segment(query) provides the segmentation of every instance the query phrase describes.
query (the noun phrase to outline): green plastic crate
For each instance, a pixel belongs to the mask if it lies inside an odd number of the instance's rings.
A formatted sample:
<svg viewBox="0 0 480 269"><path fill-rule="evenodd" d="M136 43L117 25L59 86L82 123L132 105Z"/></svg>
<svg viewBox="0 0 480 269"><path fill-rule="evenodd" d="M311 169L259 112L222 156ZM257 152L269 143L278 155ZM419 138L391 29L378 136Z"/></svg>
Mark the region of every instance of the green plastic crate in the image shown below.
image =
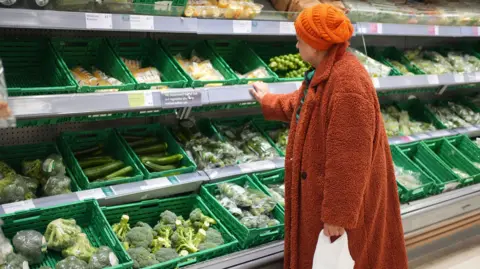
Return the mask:
<svg viewBox="0 0 480 269"><path fill-rule="evenodd" d="M182 88L187 84L187 80L185 77L174 64L170 57L167 54L160 45L156 44L156 41L148 38L141 39L110 39L109 42L115 52L118 56L133 60L139 60L142 67L156 67L162 76L162 83L140 83L136 81L132 73L127 69L127 70L134 79L137 85L137 89L150 89L151 87L168 88Z"/></svg>
<svg viewBox="0 0 480 269"><path fill-rule="evenodd" d="M133 182L142 180L144 176L131 156L128 151L123 145L116 133L113 129L103 129L105 130L73 132L66 132L61 134L58 144L64 158L66 165L72 170L73 174L82 190L97 188L117 184ZM105 181L97 181L91 182L84 173L74 155L75 151L97 146L103 143L103 147L107 154L117 160L123 161L126 166L131 166L133 169L130 176L125 178Z"/></svg>
<svg viewBox="0 0 480 269"><path fill-rule="evenodd" d="M243 249L249 248L276 240L282 239L284 235L284 213L278 205L275 208L272 213L273 217L281 223L275 226L264 228L257 228L249 229L246 227L216 200L214 197L220 193L217 187L217 183L203 185L201 189L201 196L214 214L222 221L229 231L231 231L240 243L240 247ZM246 184L255 189L260 189L252 180L249 176L246 175L224 181L221 181L236 184L242 186Z"/></svg>
<svg viewBox="0 0 480 269"><path fill-rule="evenodd" d="M461 179L450 169L448 165L439 158L427 145L420 142L415 142L411 143L403 144L396 146L426 174L436 180L437 189L436 187L436 193L440 193L446 191L457 188L461 184Z"/></svg>
<svg viewBox="0 0 480 269"><path fill-rule="evenodd" d="M71 93L76 91L77 87L76 83L68 71L63 66L61 61L57 56L48 40L40 38L34 39L16 39L0 38L0 57L3 63L6 82L8 86L8 94L12 96L50 94Z"/></svg>
<svg viewBox="0 0 480 269"><path fill-rule="evenodd" d="M125 147L144 174L146 179L189 173L196 170L196 165L185 152L166 128L158 124L152 124L148 125L143 125L131 127L116 128L120 139ZM168 144L167 151L169 155L174 154L181 154L184 156L180 164L184 168L178 168L161 172L150 172L141 161L140 158L128 144L128 143L123 137L123 135L147 137L157 137Z"/></svg>
<svg viewBox="0 0 480 269"><path fill-rule="evenodd" d="M135 82L132 76L127 72L127 68L119 58L115 54L108 44L107 40L100 38L52 38L52 43L61 59L65 68L69 70L77 66L81 66L87 70L91 71L92 66L99 69L109 76L116 78L124 84L116 86L82 86L78 85L78 90L80 93L89 92L93 92L112 89L116 89L120 91L134 90L135 86ZM73 80L73 75L69 73L70 76Z"/></svg>
<svg viewBox="0 0 480 269"><path fill-rule="evenodd" d="M254 182L262 191L270 196L272 196L267 185L274 184L280 184L284 183L285 173L284 167L279 169L277 169L265 172L257 173L252 174L252 178ZM285 209L283 205L279 204L278 205L283 212L285 212Z"/></svg>
<svg viewBox="0 0 480 269"><path fill-rule="evenodd" d="M476 167L473 163L452 145L448 140L443 138L433 139L422 142L427 146L445 163L452 169L455 168L467 173L469 177L463 178L459 181L462 185L466 185L476 182L474 181L480 177L480 169Z"/></svg>
<svg viewBox="0 0 480 269"><path fill-rule="evenodd" d="M431 103L432 105L437 106L444 107L448 107L448 102L454 102L465 106L471 109L476 112L480 112L479 108L465 98L458 97L447 101L439 100ZM431 118L435 118L436 125L437 127L437 125L442 127L442 129L449 129L445 125L436 115L432 110L425 106L425 113Z"/></svg>
<svg viewBox="0 0 480 269"><path fill-rule="evenodd" d="M164 199L157 199L128 204L115 206L105 207L102 208L104 214L110 225L118 223L124 213L130 217L129 223L133 226L136 222L141 221L147 223L153 227L159 221L161 213L166 210L172 211L178 216L182 216L186 219L188 219L190 212L196 208L201 209L204 214L213 218L218 222L212 227L220 231L225 242L224 244L215 248L206 250L191 254L185 257L181 257L151 266L144 269L172 269L186 266L195 263L232 253L238 248L238 242L206 205L202 199L197 195L190 195Z"/></svg>
<svg viewBox="0 0 480 269"><path fill-rule="evenodd" d="M422 185L414 189L410 189L405 186L399 181L397 179L397 184L402 191L400 195L400 202L404 203L415 200L425 198L431 194L435 194L437 190L436 187L436 181L431 177L426 174L410 159L396 146L392 145L390 147L393 161L396 166L405 170L410 171L418 175L418 179L421 181Z"/></svg>
<svg viewBox="0 0 480 269"><path fill-rule="evenodd" d="M476 168L480 168L480 149L475 142L472 141L468 136L464 135L457 135L459 136L454 136L446 138L451 144L467 158L468 158ZM480 178L476 176L476 183L480 182Z"/></svg>
<svg viewBox="0 0 480 269"><path fill-rule="evenodd" d="M405 66L408 71L412 73L418 75L422 75L426 73L412 63L404 56L403 52L399 51L396 47L389 47L384 49L376 48L374 50L374 54L376 59L382 63L394 69L397 74L394 75L404 75L391 63L390 59L399 62Z"/></svg>
<svg viewBox="0 0 480 269"><path fill-rule="evenodd" d="M404 102L394 103L399 108L408 111L410 117L417 121L430 123L434 125L438 129L444 129L446 128L436 116L428 110L423 102L418 99L411 99Z"/></svg>
<svg viewBox="0 0 480 269"><path fill-rule="evenodd" d="M294 54L298 53L298 49L296 47L295 43L289 42L249 42L248 45L267 65L270 63L270 59L277 56L288 54ZM280 77L280 74L274 72L276 76L276 81L280 82L299 81L303 81L304 77L294 78L284 78Z"/></svg>
<svg viewBox="0 0 480 269"><path fill-rule="evenodd" d="M187 3L187 0L175 0L171 1L161 0L160 1L154 0L133 0L134 6L135 14L159 15L162 16L180 16L184 13L185 7Z"/></svg>
<svg viewBox="0 0 480 269"><path fill-rule="evenodd" d="M107 268L110 269L123 269L132 268L133 262L117 240L115 234L109 229L109 225L100 208L96 200L86 200L63 205L17 212L0 216L4 223L2 229L7 238L12 238L19 231L32 229L41 233L45 232L47 226L50 222L60 218L68 219L73 218L82 229L82 232L86 234L90 242L94 247L105 246L110 247L117 257L119 261L119 265ZM41 265L29 266L33 269L37 269L43 266L48 266L54 268L59 261L64 259L60 252L49 250L46 255L44 260Z"/></svg>
<svg viewBox="0 0 480 269"><path fill-rule="evenodd" d="M259 116L261 117L255 117L253 120L254 125L258 128L262 134L277 150L281 155L283 158L286 154L286 152L278 146L277 146L275 141L273 137L268 132L280 129L289 128L287 123L276 121L269 121L263 118L263 116Z"/></svg>
<svg viewBox="0 0 480 269"><path fill-rule="evenodd" d="M239 78L239 84L244 84L251 83L257 81L270 82L274 82L276 78L275 73L266 65L264 61L257 56L248 46L245 41L227 40L212 40L207 42L219 56L220 55L233 71L240 74L244 74L254 70L260 67L264 67L270 77L264 78L255 78L251 79L247 78Z"/></svg>
<svg viewBox="0 0 480 269"><path fill-rule="evenodd" d="M184 75L188 81L188 86L193 87L200 87L207 86L210 84L233 85L238 83L238 78L223 60L220 56L219 56L209 47L205 41L172 40L162 40L162 44L165 49L171 56L177 67ZM199 57L205 60L210 60L214 68L224 76L224 80L216 80L206 81L194 80L181 66L175 58L176 54L181 54L183 57L190 58L194 50Z"/></svg>
<svg viewBox="0 0 480 269"><path fill-rule="evenodd" d="M20 145L0 147L0 156L2 156L0 160L6 163L15 170L18 174L22 174L22 161L27 160L27 161L32 160L38 159L43 160L51 154L57 154L61 155L60 152L55 143L41 143L35 144ZM81 190L80 189L77 182L70 169L67 167L66 175L71 179L71 189L73 192ZM66 162L64 158L64 163L66 167ZM41 193L37 193L38 196Z"/></svg>

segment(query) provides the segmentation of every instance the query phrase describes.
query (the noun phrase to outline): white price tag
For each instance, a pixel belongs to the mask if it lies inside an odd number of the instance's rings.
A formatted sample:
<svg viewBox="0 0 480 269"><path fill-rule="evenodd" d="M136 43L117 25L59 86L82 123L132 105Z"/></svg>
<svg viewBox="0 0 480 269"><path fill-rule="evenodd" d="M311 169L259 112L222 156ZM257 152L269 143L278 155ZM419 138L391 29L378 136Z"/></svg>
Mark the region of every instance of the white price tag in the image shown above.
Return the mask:
<svg viewBox="0 0 480 269"><path fill-rule="evenodd" d="M429 84L434 84L438 85L439 83L439 79L438 75L427 75L427 80Z"/></svg>
<svg viewBox="0 0 480 269"><path fill-rule="evenodd" d="M427 134L417 134L415 135L418 139L419 140L423 140L431 138L431 136Z"/></svg>
<svg viewBox="0 0 480 269"><path fill-rule="evenodd" d="M456 73L454 75L454 81L457 83L463 83L465 82L465 78L464 74Z"/></svg>
<svg viewBox="0 0 480 269"><path fill-rule="evenodd" d="M79 200L92 199L100 199L105 198L105 196L104 192L100 189L90 189L92 190L88 190L77 192L76 193L76 194L79 199Z"/></svg>
<svg viewBox="0 0 480 269"><path fill-rule="evenodd" d="M172 184L167 177L164 177L155 179L147 180L146 180L143 182L147 185L144 186L140 186L140 189L143 190L157 189L172 185Z"/></svg>
<svg viewBox="0 0 480 269"><path fill-rule="evenodd" d="M438 36L439 34L439 26L435 25L431 25L429 26L428 27L428 33L429 35L433 35Z"/></svg>
<svg viewBox="0 0 480 269"><path fill-rule="evenodd" d="M280 22L279 25L280 28L279 31L282 34L291 34L295 35L296 33L295 27L293 22Z"/></svg>
<svg viewBox="0 0 480 269"><path fill-rule="evenodd" d="M259 171L275 169L276 167L275 163L271 162L273 161L266 160L264 161L253 162L251 163L239 164L238 166L240 169L242 173L250 173L255 171Z"/></svg>
<svg viewBox="0 0 480 269"><path fill-rule="evenodd" d="M129 15L130 17L130 27L131 29L140 30L153 30L154 28L154 18L153 16L135 15Z"/></svg>
<svg viewBox="0 0 480 269"><path fill-rule="evenodd" d="M379 78L372 78L372 81L375 89L381 88L380 87L380 83Z"/></svg>
<svg viewBox="0 0 480 269"><path fill-rule="evenodd" d="M153 106L153 93L150 91L145 91L144 94L144 100L145 106Z"/></svg>
<svg viewBox="0 0 480 269"><path fill-rule="evenodd" d="M476 81L480 81L480 72L476 72L475 75L475 79Z"/></svg>
<svg viewBox="0 0 480 269"><path fill-rule="evenodd" d="M8 214L9 213L13 213L19 211L27 210L35 208L35 206L32 200L25 200L27 201L23 201L6 204L2 205L4 212Z"/></svg>
<svg viewBox="0 0 480 269"><path fill-rule="evenodd" d="M383 24L381 23L372 23L368 24L370 25L370 33L373 33L382 34L383 30Z"/></svg>
<svg viewBox="0 0 480 269"><path fill-rule="evenodd" d="M470 126L466 127L467 131L478 131L479 130L477 126Z"/></svg>
<svg viewBox="0 0 480 269"><path fill-rule="evenodd" d="M440 131L435 131L434 133L436 137L443 136L448 136L452 134L448 131L444 130L438 130Z"/></svg>
<svg viewBox="0 0 480 269"><path fill-rule="evenodd" d="M295 84L296 90L301 88L302 84L302 82L295 82Z"/></svg>
<svg viewBox="0 0 480 269"><path fill-rule="evenodd" d="M113 27L112 18L112 14L91 13L85 13L86 27L88 29L112 29Z"/></svg>
<svg viewBox="0 0 480 269"><path fill-rule="evenodd" d="M252 22L248 20L232 20L233 30L234 33L251 33L252 31Z"/></svg>

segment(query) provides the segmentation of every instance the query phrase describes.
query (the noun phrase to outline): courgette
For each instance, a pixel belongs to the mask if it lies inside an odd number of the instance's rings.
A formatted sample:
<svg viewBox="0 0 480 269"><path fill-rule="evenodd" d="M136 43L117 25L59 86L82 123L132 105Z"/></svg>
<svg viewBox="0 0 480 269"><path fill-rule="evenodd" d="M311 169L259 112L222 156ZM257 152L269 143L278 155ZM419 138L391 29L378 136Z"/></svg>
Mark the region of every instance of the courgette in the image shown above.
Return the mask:
<svg viewBox="0 0 480 269"><path fill-rule="evenodd" d="M100 144L99 145L89 148L88 148L74 152L74 156L78 157L79 156L83 155L92 154L99 151L100 150L102 150L103 146L104 145Z"/></svg>
<svg viewBox="0 0 480 269"><path fill-rule="evenodd" d="M154 137L149 137L151 138L147 138L140 140L132 142L128 142L129 146L133 148L147 145L151 145L159 141L158 140L158 139Z"/></svg>
<svg viewBox="0 0 480 269"><path fill-rule="evenodd" d="M178 162L182 160L183 159L183 155L181 154L176 154L172 155L164 157L142 157L141 159L142 163L144 163L148 161L156 164L163 165L173 164Z"/></svg>
<svg viewBox="0 0 480 269"><path fill-rule="evenodd" d="M152 157L156 158L160 157L164 157L168 156L168 153L166 152L162 152L164 153L151 154L139 155L140 158L147 157Z"/></svg>
<svg viewBox="0 0 480 269"><path fill-rule="evenodd" d="M135 153L140 155L143 154L154 153L158 153L165 152L168 146L167 143L161 143L156 145L145 147L139 148L134 150Z"/></svg>
<svg viewBox="0 0 480 269"><path fill-rule="evenodd" d="M81 168L83 169L91 167L98 166L115 161L116 160L109 156L100 156L96 157L91 157L83 159L82 159L78 161Z"/></svg>
<svg viewBox="0 0 480 269"><path fill-rule="evenodd" d="M104 177L107 180L111 180L115 178L127 176L129 173L133 171L133 168L131 166L127 166L110 174Z"/></svg>
<svg viewBox="0 0 480 269"><path fill-rule="evenodd" d="M176 169L176 166L174 165L159 165L149 161L147 161L144 163L146 167L156 172L160 172L169 170Z"/></svg>
<svg viewBox="0 0 480 269"><path fill-rule="evenodd" d="M83 170L84 174L90 179L97 179L110 174L111 173L123 167L124 163L121 161L113 161L115 162L105 164L101 166L99 166L88 168Z"/></svg>
<svg viewBox="0 0 480 269"><path fill-rule="evenodd" d="M128 142L132 142L142 140L145 138L141 136L122 135L123 138Z"/></svg>

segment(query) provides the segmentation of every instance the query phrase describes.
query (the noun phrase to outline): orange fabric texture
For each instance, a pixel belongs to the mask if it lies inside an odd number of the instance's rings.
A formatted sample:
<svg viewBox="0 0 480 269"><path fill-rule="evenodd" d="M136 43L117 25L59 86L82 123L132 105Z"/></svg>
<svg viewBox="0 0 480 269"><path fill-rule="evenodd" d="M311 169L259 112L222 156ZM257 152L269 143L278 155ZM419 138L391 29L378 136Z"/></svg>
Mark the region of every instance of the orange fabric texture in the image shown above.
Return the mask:
<svg viewBox="0 0 480 269"><path fill-rule="evenodd" d="M347 16L340 10L329 4L319 4L309 8L307 8L302 11L294 23L297 36L313 48L321 51L328 50L332 45L336 44L343 43L349 40L353 33L353 27Z"/></svg>
<svg viewBox="0 0 480 269"><path fill-rule="evenodd" d="M325 223L344 227L348 233L350 251L355 263L355 269L408 269L406 250L400 212L400 206L390 149L382 120L377 96L368 73L354 55L346 51L348 44L335 44L329 51L326 57L317 67L306 96L298 123L295 116L296 111L304 94L305 82L300 89L290 94L267 94L262 101L262 109L266 119L290 122L290 132L288 138L287 155L285 159L285 232L285 269L303 269L312 268L313 256L318 236Z"/></svg>

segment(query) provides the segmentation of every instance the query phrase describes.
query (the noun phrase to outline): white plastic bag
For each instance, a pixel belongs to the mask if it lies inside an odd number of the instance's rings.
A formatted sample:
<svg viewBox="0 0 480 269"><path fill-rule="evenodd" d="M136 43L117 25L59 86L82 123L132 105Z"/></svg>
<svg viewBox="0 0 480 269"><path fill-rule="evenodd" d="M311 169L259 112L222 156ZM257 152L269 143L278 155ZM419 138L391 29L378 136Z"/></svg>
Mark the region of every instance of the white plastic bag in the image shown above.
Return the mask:
<svg viewBox="0 0 480 269"><path fill-rule="evenodd" d="M313 259L313 264L312 269L353 269L355 264L350 254L348 246L348 237L346 232L339 238L333 243L331 243L330 237L325 236L323 229L319 235L317 244Z"/></svg>

